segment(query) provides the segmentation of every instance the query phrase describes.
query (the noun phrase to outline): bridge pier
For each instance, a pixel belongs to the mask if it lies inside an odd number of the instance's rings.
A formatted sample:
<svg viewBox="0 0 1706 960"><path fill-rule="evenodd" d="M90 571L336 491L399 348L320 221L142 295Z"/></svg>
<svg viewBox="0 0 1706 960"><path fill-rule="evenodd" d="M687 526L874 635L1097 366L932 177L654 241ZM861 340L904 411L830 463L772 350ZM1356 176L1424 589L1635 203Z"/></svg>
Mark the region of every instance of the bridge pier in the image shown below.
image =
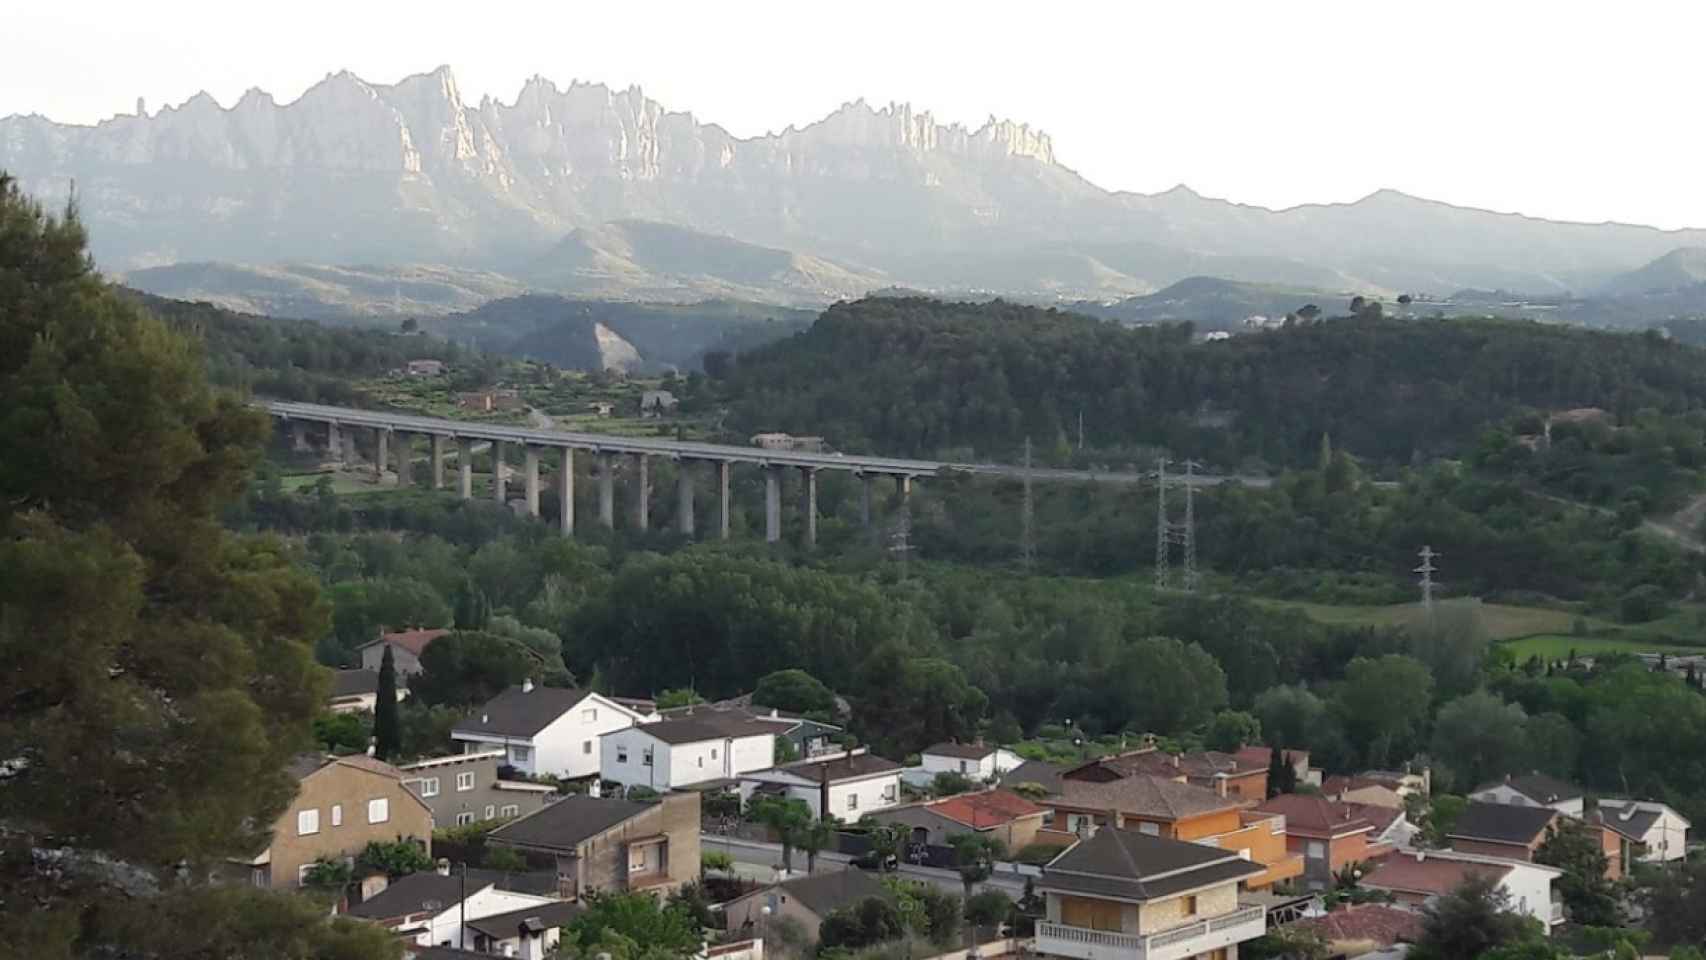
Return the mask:
<svg viewBox="0 0 1706 960"><path fill-rule="evenodd" d="M903 504L909 499L912 485L912 478L910 475L896 474L895 479L897 496Z"/></svg>
<svg viewBox="0 0 1706 960"><path fill-rule="evenodd" d="M357 452L357 442L354 433L349 431L345 431L341 433L342 449L341 463L347 467L353 467L359 463Z"/></svg>
<svg viewBox="0 0 1706 960"><path fill-rule="evenodd" d="M599 517L601 525L608 529L614 529L614 492L613 455L601 451L598 455L600 485L599 492Z"/></svg>
<svg viewBox="0 0 1706 960"><path fill-rule="evenodd" d="M692 461L682 460L678 462L677 479L677 502L676 519L678 532L691 538L695 534L694 497L694 480L692 474Z"/></svg>
<svg viewBox="0 0 1706 960"><path fill-rule="evenodd" d="M649 473L649 458L644 454L636 454L634 457L636 469L636 502L634 506L634 517L636 528L642 531L648 530L649 524L649 496L650 492Z"/></svg>
<svg viewBox="0 0 1706 960"><path fill-rule="evenodd" d="M430 437L431 453L431 485L434 490L442 490L445 485L445 476L444 471L446 451L446 437L433 433Z"/></svg>
<svg viewBox="0 0 1706 960"><path fill-rule="evenodd" d="M312 448L309 443L307 433L307 424L302 421L291 421L290 425L293 443L293 451L298 452L311 452Z"/></svg>
<svg viewBox="0 0 1706 960"><path fill-rule="evenodd" d="M472 498L473 457L472 450L472 443L468 438L457 437L458 456L459 494L461 499L468 500Z"/></svg>
<svg viewBox="0 0 1706 960"><path fill-rule="evenodd" d="M571 536L574 531L575 516L574 495L574 449L565 447L562 451L561 463L558 476L559 520L561 533L566 536Z"/></svg>
<svg viewBox="0 0 1706 960"><path fill-rule="evenodd" d="M873 485L874 476L864 472L860 475L861 487L861 527L870 528L872 517Z"/></svg>
<svg viewBox="0 0 1706 960"><path fill-rule="evenodd" d="M507 505L506 488L504 474L504 461L506 449L506 442L501 440L492 440L491 445L491 451L493 466L493 500L501 505Z"/></svg>
<svg viewBox="0 0 1706 960"><path fill-rule="evenodd" d="M413 464L412 454L413 436L408 433L399 431L394 434L393 442L394 468L396 475L398 488L406 488L412 484Z"/></svg>
<svg viewBox="0 0 1706 960"><path fill-rule="evenodd" d="M730 540L731 532L731 464L727 461L719 461L717 465L719 489L719 535L722 540Z"/></svg>
<svg viewBox="0 0 1706 960"><path fill-rule="evenodd" d="M777 543L781 538L781 468L767 465L763 468L766 482L766 542Z"/></svg>
<svg viewBox="0 0 1706 960"><path fill-rule="evenodd" d="M540 515L540 490L539 453L536 447L525 445L523 450L524 458L524 478L526 505L529 515L536 518Z"/></svg>
<svg viewBox="0 0 1706 960"><path fill-rule="evenodd" d="M340 463L345 461L345 452L338 424L334 422L327 422L327 437L326 450L331 459Z"/></svg>
<svg viewBox="0 0 1706 960"><path fill-rule="evenodd" d="M375 454L373 460L373 464L376 481L382 481L386 470L386 464L389 458L389 447L390 431L386 428L375 428L374 432L376 440Z"/></svg>
<svg viewBox="0 0 1706 960"><path fill-rule="evenodd" d="M802 491L801 508L805 525L804 542L808 548L815 547L817 539L818 512L817 507L817 468L803 466L800 470L802 481Z"/></svg>

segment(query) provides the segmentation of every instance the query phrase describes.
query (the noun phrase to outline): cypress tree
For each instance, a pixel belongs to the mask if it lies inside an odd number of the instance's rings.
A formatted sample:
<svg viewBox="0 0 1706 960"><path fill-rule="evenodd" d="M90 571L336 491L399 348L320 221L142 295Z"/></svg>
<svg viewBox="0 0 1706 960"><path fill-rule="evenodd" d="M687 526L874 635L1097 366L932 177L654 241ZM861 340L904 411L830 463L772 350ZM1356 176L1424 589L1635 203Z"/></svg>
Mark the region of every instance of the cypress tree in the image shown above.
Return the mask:
<svg viewBox="0 0 1706 960"><path fill-rule="evenodd" d="M1282 788L1284 777L1284 764L1280 749L1277 744L1271 748L1267 782L1267 796L1271 798L1283 792Z"/></svg>
<svg viewBox="0 0 1706 960"><path fill-rule="evenodd" d="M400 747L396 676L392 647L386 644L378 676L374 723L375 755L378 759L384 760L396 755Z"/></svg>

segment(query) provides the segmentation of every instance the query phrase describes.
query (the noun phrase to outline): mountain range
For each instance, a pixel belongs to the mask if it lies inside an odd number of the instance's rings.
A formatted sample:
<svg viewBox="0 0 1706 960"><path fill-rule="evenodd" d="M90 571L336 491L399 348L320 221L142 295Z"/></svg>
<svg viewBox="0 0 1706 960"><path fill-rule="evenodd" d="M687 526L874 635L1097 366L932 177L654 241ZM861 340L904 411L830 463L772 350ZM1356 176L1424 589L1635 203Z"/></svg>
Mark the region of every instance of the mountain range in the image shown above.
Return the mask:
<svg viewBox="0 0 1706 960"><path fill-rule="evenodd" d="M941 122L907 105L847 104L816 123L746 140L646 97L639 89L532 79L510 104L488 98L466 104L448 67L382 86L344 72L329 76L288 104L253 89L227 109L205 93L151 115L117 116L94 126L67 126L36 115L0 118L0 166L50 203L75 188L100 265L141 289L287 313L447 313L524 290L672 301L735 297L783 304L814 305L892 285L944 293L997 293L1109 301L1149 294L1189 276L1206 275L1294 287L1378 295L1493 289L1554 296L1593 291L1680 248L1706 247L1706 231L1559 222L1457 207L1383 190L1355 202L1270 210L1202 197L1183 187L1152 195L1107 191L1057 161L1050 137L1026 124L992 118L975 129Z"/></svg>

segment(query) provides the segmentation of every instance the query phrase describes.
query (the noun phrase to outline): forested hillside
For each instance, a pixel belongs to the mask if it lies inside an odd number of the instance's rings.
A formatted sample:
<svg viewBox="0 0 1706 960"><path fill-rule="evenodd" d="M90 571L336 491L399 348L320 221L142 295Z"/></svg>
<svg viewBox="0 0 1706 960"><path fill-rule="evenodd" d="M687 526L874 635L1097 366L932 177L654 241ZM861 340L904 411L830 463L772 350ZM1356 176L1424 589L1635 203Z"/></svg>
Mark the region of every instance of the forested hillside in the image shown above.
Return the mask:
<svg viewBox="0 0 1706 960"><path fill-rule="evenodd" d="M1384 319L1366 313L1214 342L1192 343L1188 327L1128 328L1075 315L1008 303L952 304L923 299L870 299L830 307L807 333L741 355L724 388L740 429L774 429L824 435L841 450L923 455L943 453L1013 460L1028 434L1046 459L1065 461L1076 444L1081 413L1085 449L1111 455L1154 445L1228 469L1244 466L1293 466L1314 461L1326 436L1334 446L1376 465L1402 465L1465 452L1483 427L1529 408L1545 410L1597 406L1625 418L1647 407L1671 414L1706 407L1706 353L1653 335L1621 335L1511 321Z"/></svg>
<svg viewBox="0 0 1706 960"><path fill-rule="evenodd" d="M353 381L401 367L410 359L437 359L458 363L476 359L471 352L434 337L399 334L391 330L345 328L234 312L208 303L173 300L133 291L122 291L176 328L198 337L203 345L209 377L215 384L273 398L341 404L363 405L363 395Z"/></svg>

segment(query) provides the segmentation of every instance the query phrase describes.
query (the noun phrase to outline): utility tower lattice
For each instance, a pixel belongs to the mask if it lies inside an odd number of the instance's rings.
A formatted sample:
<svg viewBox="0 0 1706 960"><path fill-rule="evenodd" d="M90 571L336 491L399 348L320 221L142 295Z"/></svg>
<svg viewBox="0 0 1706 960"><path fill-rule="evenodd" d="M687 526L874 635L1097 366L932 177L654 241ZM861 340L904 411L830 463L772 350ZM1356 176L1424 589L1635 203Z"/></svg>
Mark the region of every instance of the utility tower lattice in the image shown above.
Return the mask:
<svg viewBox="0 0 1706 960"><path fill-rule="evenodd" d="M1423 607L1431 613L1434 605L1434 596L1437 585L1433 577L1437 569L1432 562L1443 555L1432 550L1431 546L1425 544L1418 553L1422 563L1413 571L1421 575L1418 583L1421 588Z"/></svg>
<svg viewBox="0 0 1706 960"><path fill-rule="evenodd" d="M1032 449L1030 437L1026 436L1024 447L1024 461L1023 494L1021 518L1021 562L1024 569L1028 571L1032 568L1035 558L1035 552L1032 480Z"/></svg>
<svg viewBox="0 0 1706 960"><path fill-rule="evenodd" d="M1173 588L1171 562L1174 545L1181 547L1183 567L1177 587L1187 592L1194 592L1199 583L1194 528L1194 471L1202 465L1192 460L1183 461L1184 473L1170 477L1167 472L1168 459L1160 458L1156 472L1157 488L1157 530L1155 575L1157 589ZM1184 493L1184 514L1182 522L1172 520L1168 507L1167 492L1170 485L1182 486Z"/></svg>

